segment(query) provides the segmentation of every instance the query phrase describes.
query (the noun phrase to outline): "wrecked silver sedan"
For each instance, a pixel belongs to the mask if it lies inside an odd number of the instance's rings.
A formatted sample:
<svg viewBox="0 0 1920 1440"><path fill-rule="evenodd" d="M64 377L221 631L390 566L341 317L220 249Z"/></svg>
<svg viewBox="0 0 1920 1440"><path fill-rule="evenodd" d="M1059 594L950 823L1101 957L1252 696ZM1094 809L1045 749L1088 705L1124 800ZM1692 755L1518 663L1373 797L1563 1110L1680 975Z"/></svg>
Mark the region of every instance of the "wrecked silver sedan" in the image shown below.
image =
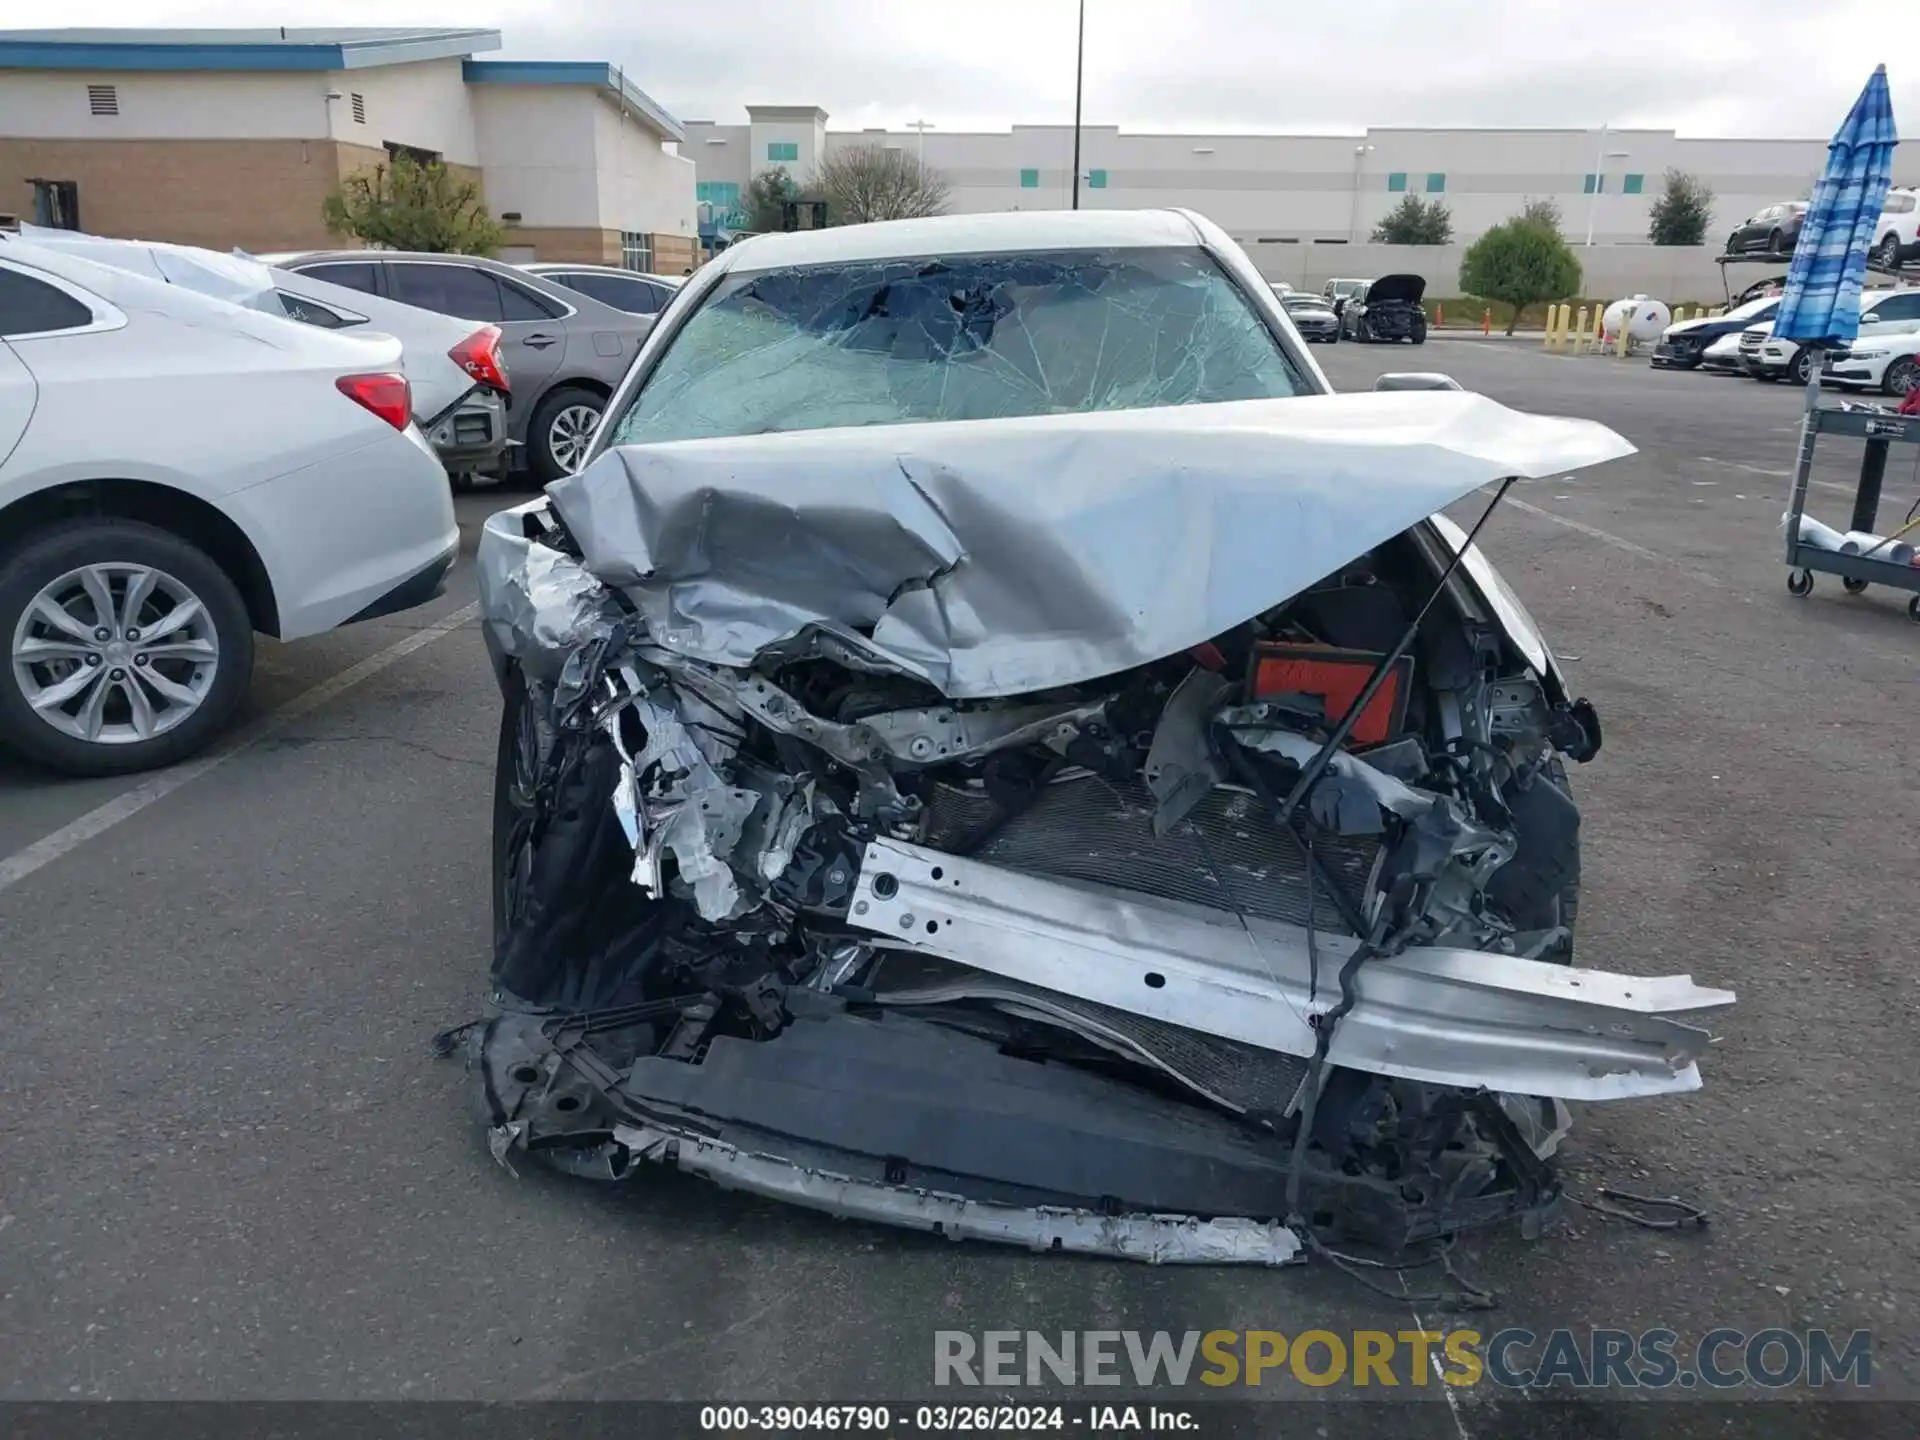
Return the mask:
<svg viewBox="0 0 1920 1440"><path fill-rule="evenodd" d="M1341 1236L1395 1248L1501 1220L1550 1216L1566 1104L1690 1091L1723 990L1573 967L1581 821L1565 768L1598 752L1602 734L1519 602L1443 508L1479 490L1601 463L1632 448L1596 424L1523 415L1457 390L1335 396L1240 251L1197 216L1108 213L961 217L749 241L709 266L675 302L610 407L590 465L486 525L479 556L486 639L505 695L495 806L495 1012L470 1041L482 1113L497 1157L531 1153L576 1174L622 1179L655 1162L814 1208L959 1236L1167 1262L1285 1263L1309 1240Z"/></svg>

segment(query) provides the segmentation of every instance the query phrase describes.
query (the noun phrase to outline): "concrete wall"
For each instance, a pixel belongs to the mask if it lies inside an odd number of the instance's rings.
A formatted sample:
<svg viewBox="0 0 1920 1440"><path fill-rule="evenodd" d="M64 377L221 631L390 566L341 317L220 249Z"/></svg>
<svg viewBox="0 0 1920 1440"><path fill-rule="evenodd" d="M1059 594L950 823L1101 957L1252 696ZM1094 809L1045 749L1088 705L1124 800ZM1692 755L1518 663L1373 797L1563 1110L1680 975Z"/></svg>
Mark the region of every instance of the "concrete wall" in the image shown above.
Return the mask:
<svg viewBox="0 0 1920 1440"><path fill-rule="evenodd" d="M1428 296L1438 298L1464 295L1458 276L1466 246L1412 247L1361 244L1250 244L1245 247L1264 277L1316 292L1332 277L1370 278L1394 272L1417 273L1426 279ZM1575 245L1573 249L1583 271L1582 296L1618 298L1641 293L1673 303L1725 300L1719 265L1714 263L1719 247L1656 247L1649 245ZM1781 270L1759 265L1729 267L1728 278L1734 292Z"/></svg>
<svg viewBox="0 0 1920 1440"><path fill-rule="evenodd" d="M478 166L481 157L473 113L459 58L350 71L329 75L324 89L342 97L326 103L330 136L340 142L381 148L390 141L438 153L450 165ZM364 124L353 119L352 95L360 94L366 118Z"/></svg>
<svg viewBox="0 0 1920 1440"><path fill-rule="evenodd" d="M1408 194L1445 203L1463 244L1514 214L1534 197L1558 201L1570 239L1584 241L1590 214L1595 238L1603 244L1645 244L1650 210L1669 167L1695 173L1716 192L1711 244L1761 206L1803 195L1825 161L1825 141L1694 139L1671 131L1375 129L1347 136L1132 134L1113 126L1088 126L1082 132L1081 205L1088 208L1189 207L1205 213L1245 244L1366 239L1381 218ZM1015 126L1004 132L823 131L825 151L858 144L892 145L923 156L947 178L956 212L1063 208L1072 189L1072 129L1067 126ZM766 120L767 107L749 107L750 125L691 122L684 151L696 162L698 179L744 183L765 164L765 145L776 133L804 145L805 122ZM1896 151L1896 182L1920 183L1920 146ZM1629 176L1638 178L1639 193L1625 192ZM1588 175L1600 176L1599 189L1588 192Z"/></svg>
<svg viewBox="0 0 1920 1440"><path fill-rule="evenodd" d="M600 224L615 231L692 236L696 231L694 163L676 154L657 132L602 100L594 106L594 152Z"/></svg>
<svg viewBox="0 0 1920 1440"><path fill-rule="evenodd" d="M337 85L324 73L244 74L217 72L152 73L0 70L0 136L9 139L115 140L152 139L326 139L330 134L325 94ZM88 85L114 85L120 114L96 117L90 113Z"/></svg>
<svg viewBox="0 0 1920 1440"><path fill-rule="evenodd" d="M749 138L747 148L749 174L780 166L802 183L813 175L830 141L826 132L826 113L813 107L748 106ZM793 145L796 158L775 160L769 146Z"/></svg>
<svg viewBox="0 0 1920 1440"><path fill-rule="evenodd" d="M530 226L602 229L601 202L595 148L597 101L590 87L482 85L469 87L489 205L496 216L519 212Z"/></svg>

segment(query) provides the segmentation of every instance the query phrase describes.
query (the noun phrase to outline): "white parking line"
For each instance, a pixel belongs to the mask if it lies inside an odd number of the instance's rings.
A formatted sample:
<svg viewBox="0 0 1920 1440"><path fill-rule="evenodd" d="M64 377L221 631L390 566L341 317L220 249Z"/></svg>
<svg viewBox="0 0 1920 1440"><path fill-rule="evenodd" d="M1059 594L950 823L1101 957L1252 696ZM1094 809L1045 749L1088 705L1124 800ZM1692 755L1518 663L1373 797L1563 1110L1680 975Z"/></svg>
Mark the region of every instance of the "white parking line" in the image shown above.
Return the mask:
<svg viewBox="0 0 1920 1440"><path fill-rule="evenodd" d="M1776 478L1792 478L1792 470L1773 469L1756 466L1740 462L1735 462L1709 456L1698 456L1697 460L1704 463L1726 467L1749 473Z"/></svg>
<svg viewBox="0 0 1920 1440"><path fill-rule="evenodd" d="M360 661L258 718L217 749L160 773L0 861L0 892L195 780L294 721L477 617L479 608L476 601Z"/></svg>

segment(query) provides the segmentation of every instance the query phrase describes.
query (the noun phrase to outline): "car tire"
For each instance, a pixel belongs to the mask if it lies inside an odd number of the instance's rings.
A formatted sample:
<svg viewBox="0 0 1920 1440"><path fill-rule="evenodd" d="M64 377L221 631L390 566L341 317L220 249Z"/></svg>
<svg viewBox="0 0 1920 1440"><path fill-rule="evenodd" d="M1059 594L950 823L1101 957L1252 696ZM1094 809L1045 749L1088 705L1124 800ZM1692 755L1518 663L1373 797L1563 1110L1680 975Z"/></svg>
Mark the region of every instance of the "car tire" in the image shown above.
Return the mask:
<svg viewBox="0 0 1920 1440"><path fill-rule="evenodd" d="M92 777L138 772L176 763L202 749L228 724L247 691L253 664L253 627L235 581L202 549L159 527L118 519L83 519L38 533L0 558L0 738L30 760L68 775ZM85 668L98 678L72 689ZM111 615L102 615L95 597L104 593ZM72 625L47 619L63 612ZM139 607L130 617L123 608L131 601Z"/></svg>
<svg viewBox="0 0 1920 1440"><path fill-rule="evenodd" d="M496 957L502 952L516 922L531 858L530 828L533 818L533 786L541 757L537 715L521 671L511 666L502 680L503 703L496 755L492 833L492 915Z"/></svg>
<svg viewBox="0 0 1920 1440"><path fill-rule="evenodd" d="M1781 232L1777 229L1769 232L1767 250L1767 254L1778 254L1782 253L1784 238Z"/></svg>
<svg viewBox="0 0 1920 1440"><path fill-rule="evenodd" d="M1882 387L1887 394L1896 398L1904 398L1920 381L1920 365L1913 357L1904 357L1894 361L1883 375Z"/></svg>
<svg viewBox="0 0 1920 1440"><path fill-rule="evenodd" d="M1368 344L1372 343L1372 332L1367 322L1363 317L1355 321L1353 340L1357 343Z"/></svg>
<svg viewBox="0 0 1920 1440"><path fill-rule="evenodd" d="M1788 374L1795 384L1804 387L1813 376L1813 366L1816 353L1812 347L1803 346L1796 353L1788 368Z"/></svg>
<svg viewBox="0 0 1920 1440"><path fill-rule="evenodd" d="M1894 268L1899 261L1900 243L1896 234L1888 234L1877 246L1874 253L1875 262L1887 268Z"/></svg>
<svg viewBox="0 0 1920 1440"><path fill-rule="evenodd" d="M605 398L594 392L580 387L563 385L549 392L535 408L528 430L527 445L531 467L537 480L544 485L571 473L576 469L606 404ZM584 417L590 413L592 424L587 426Z"/></svg>
<svg viewBox="0 0 1920 1440"><path fill-rule="evenodd" d="M1424 345L1427 335L1427 327L1425 321L1416 319L1413 323L1410 333L1410 342L1416 346Z"/></svg>

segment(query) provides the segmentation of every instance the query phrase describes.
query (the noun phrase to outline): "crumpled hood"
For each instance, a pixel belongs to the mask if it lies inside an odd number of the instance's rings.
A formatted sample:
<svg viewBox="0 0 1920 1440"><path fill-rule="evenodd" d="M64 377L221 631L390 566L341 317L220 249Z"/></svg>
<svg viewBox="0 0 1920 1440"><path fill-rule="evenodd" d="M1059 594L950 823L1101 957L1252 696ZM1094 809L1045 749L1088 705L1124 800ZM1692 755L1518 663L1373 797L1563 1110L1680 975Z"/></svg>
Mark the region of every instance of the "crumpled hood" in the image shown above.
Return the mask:
<svg viewBox="0 0 1920 1440"><path fill-rule="evenodd" d="M708 662L745 667L771 648L798 654L825 636L860 663L924 679L953 699L1001 696L1089 680L1183 651L1267 610L1480 486L1510 476L1545 477L1634 453L1625 439L1594 422L1523 415L1470 392L1402 392L1308 397L1119 412L830 430L614 448L547 491L595 578L624 590L662 648ZM483 563L483 597L490 619L508 603Z"/></svg>

